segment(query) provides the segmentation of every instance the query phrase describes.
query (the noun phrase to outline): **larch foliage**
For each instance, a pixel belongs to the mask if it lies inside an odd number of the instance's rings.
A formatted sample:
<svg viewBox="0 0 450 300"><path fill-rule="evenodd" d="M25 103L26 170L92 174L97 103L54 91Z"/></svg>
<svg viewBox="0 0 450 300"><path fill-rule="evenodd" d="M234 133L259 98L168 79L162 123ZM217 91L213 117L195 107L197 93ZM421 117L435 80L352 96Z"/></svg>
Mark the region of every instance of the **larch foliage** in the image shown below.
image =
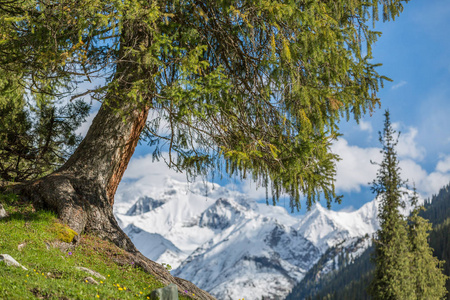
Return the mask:
<svg viewBox="0 0 450 300"><path fill-rule="evenodd" d="M271 192L274 204L284 192L289 195L291 209L300 208L300 197L305 197L308 208L322 196L330 207L332 201L340 202L340 197L335 194L335 165L338 158L331 150L331 144L339 135L338 121L342 118L359 118L379 105L378 90L387 78L376 71L379 64L373 62L372 47L381 34L370 25L381 18L385 21L396 19L407 0L339 0L333 1L263 0L259 1L201 0L72 0L50 1L27 0L21 1L0 0L0 67L2 71L23 74L21 82L32 93L59 93L72 99L88 96L111 108L111 113L122 113L125 120L132 110L136 113L150 111L150 117L141 135L154 148L154 158L160 158L164 152L168 153L168 165L193 177L197 175L205 176L213 171L242 178L251 178ZM84 81L105 84L75 93Z"/></svg>

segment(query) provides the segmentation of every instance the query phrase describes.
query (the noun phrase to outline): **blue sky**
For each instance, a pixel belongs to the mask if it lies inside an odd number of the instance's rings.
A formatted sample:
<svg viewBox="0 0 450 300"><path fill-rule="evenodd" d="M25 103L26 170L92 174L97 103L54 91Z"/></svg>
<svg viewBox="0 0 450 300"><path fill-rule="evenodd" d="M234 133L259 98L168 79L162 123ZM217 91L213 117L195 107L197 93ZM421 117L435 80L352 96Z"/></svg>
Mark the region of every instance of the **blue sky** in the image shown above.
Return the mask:
<svg viewBox="0 0 450 300"><path fill-rule="evenodd" d="M331 206L333 210L354 210L373 199L368 183L375 177L377 167L370 164L370 160L381 161L379 150L378 131L382 130L384 118L383 114L385 109L390 109L392 122L401 133L398 149L403 178L415 183L422 197L429 197L450 181L450 1L446 0L423 1L413 0L406 4L403 13L393 22L377 23L376 29L383 32L374 48L374 62L379 62L384 64L378 69L379 73L391 78L393 82L386 82L384 88L378 93L382 103L381 109L376 110L372 116L366 115L360 123L341 121L340 126L343 136L333 145L333 150L343 158L337 165L337 192L344 195L343 204ZM166 174L184 181L184 175L172 172L162 163L152 164L148 146L140 145L136 150L119 190L127 185L139 182L139 186L163 184L162 179ZM264 199L265 191L257 188L255 183L230 180L219 183L242 191L257 199ZM303 207L300 215L307 211ZM279 204L285 204L282 199Z"/></svg>
<svg viewBox="0 0 450 300"><path fill-rule="evenodd" d="M371 153L371 147L379 147L378 132L383 126L383 113L385 109L390 109L392 121L401 133L398 151L400 157L403 177L411 182L415 182L421 194L425 197L437 192L440 187L450 182L450 36L450 0L438 0L436 1L410 1L405 7L403 12L395 22L378 23L375 28L383 32L374 49L374 61L383 63L379 70L380 73L394 79L392 83L386 83L385 88L380 91L382 106L373 116L366 115L360 124L341 122L341 129L348 146L357 147L361 155ZM366 186L360 182L357 188L350 188L352 180L347 181L342 169L349 162L344 159L338 166L338 181L344 182L344 188L338 187L345 197L341 208L351 207L357 208L373 197ZM367 165L360 165L360 169L367 169L367 173L373 173ZM350 159L349 150L344 158ZM344 177L339 181L339 174ZM340 150L347 150L345 146Z"/></svg>

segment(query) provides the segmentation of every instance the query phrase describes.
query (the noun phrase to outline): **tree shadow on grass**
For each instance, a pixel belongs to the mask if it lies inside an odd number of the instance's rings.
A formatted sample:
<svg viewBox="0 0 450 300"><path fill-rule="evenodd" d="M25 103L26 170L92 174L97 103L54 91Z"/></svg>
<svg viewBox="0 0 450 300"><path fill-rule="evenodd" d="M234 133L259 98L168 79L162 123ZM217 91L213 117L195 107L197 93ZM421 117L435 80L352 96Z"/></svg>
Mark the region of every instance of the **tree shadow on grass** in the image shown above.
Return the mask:
<svg viewBox="0 0 450 300"><path fill-rule="evenodd" d="M53 213L43 210L36 210L33 203L22 200L17 195L13 194L0 194L0 204L2 204L8 215L7 217L0 219L0 222L6 222L15 220L34 221L40 221L49 220L55 217Z"/></svg>

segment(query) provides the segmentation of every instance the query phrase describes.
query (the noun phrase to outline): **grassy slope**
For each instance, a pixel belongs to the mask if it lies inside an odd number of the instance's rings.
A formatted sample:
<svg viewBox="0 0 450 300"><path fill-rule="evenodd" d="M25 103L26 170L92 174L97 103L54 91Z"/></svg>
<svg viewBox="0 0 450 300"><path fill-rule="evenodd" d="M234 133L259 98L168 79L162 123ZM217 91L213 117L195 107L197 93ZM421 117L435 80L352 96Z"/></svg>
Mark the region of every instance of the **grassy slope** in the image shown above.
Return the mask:
<svg viewBox="0 0 450 300"><path fill-rule="evenodd" d="M29 270L13 267L7 267L5 263L0 262L0 299L145 299L149 299L149 295L152 290L164 286L152 276L135 267L133 262L125 252L110 243L85 234L76 248L69 249L63 252L59 249L48 245L55 244L62 240L71 238L70 230L58 223L55 214L45 211L36 211L28 204L18 203L13 196L0 195L0 200L10 217L0 220L0 254L9 254ZM107 278L103 280L93 277L101 284L97 285L90 284L85 281L86 276L94 277L74 268L78 265L98 272ZM23 243L27 243L19 251L18 246ZM184 295L180 295L180 299L191 299Z"/></svg>

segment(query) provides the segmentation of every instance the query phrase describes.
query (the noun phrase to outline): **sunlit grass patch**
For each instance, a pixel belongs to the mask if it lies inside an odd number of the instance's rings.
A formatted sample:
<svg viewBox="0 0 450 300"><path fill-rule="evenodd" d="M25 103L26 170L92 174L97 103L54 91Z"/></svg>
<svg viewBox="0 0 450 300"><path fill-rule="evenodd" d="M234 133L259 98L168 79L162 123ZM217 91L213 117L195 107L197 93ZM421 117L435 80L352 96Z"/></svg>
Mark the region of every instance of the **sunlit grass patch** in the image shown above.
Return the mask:
<svg viewBox="0 0 450 300"><path fill-rule="evenodd" d="M63 241L71 241L74 235L70 228L57 222L56 214L46 211L36 210L29 204L16 202L15 197L1 195L0 200L10 217L0 220L0 254L9 254L21 264L26 267L28 271L14 267L9 267L4 263L0 263L0 299L148 299L151 290L164 286L153 277L137 267L129 254L123 250L110 243L90 235L83 235L77 247L69 247L65 252L54 246ZM98 278L75 268L80 266L91 269L103 275L105 279ZM90 283L86 277L92 277L99 285ZM189 299L181 294L179 299Z"/></svg>

